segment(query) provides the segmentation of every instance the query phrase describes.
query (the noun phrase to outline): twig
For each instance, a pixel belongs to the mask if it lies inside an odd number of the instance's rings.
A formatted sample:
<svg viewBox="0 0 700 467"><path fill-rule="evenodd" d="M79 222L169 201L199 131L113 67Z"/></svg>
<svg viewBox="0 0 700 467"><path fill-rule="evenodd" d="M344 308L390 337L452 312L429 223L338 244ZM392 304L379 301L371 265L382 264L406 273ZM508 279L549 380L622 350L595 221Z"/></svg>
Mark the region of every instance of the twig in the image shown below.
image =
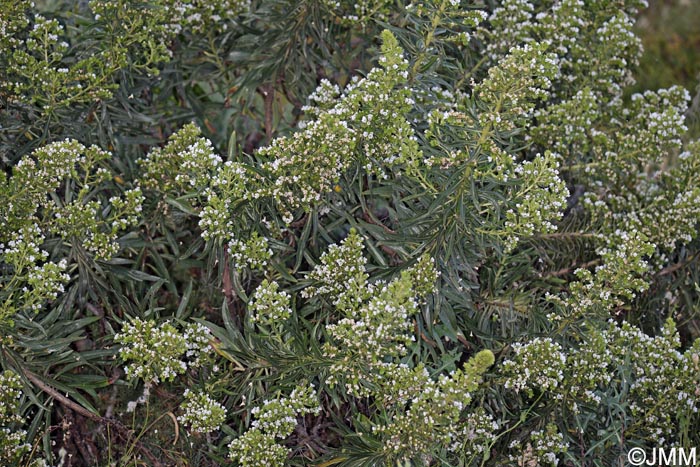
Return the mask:
<svg viewBox="0 0 700 467"><path fill-rule="evenodd" d="M224 251L224 266L222 282L223 287L222 291L224 295L227 305L227 309L231 312L234 308L234 303L235 299L230 275L230 271L228 251ZM233 313L234 323L239 329L242 329L243 318L242 313L239 311Z"/></svg>
<svg viewBox="0 0 700 467"><path fill-rule="evenodd" d="M580 265L562 269L548 273L541 277L547 278L552 277L558 277L566 275L578 269L586 269L599 263L600 263L600 258L593 260L589 261Z"/></svg>
<svg viewBox="0 0 700 467"><path fill-rule="evenodd" d="M105 418L91 412L62 394L54 388L50 386L43 381L36 375L28 370L22 369L23 374L40 389L66 407L83 416L91 420L101 424L105 424L115 428L121 437L130 441L132 437L131 431L116 421ZM134 446L156 467L163 467L163 465L139 440L134 440Z"/></svg>
<svg viewBox="0 0 700 467"><path fill-rule="evenodd" d="M264 97L264 112L265 128L266 138L268 143L271 141L273 129L272 127L273 115L273 107L275 91L273 86L270 84L263 86L259 89Z"/></svg>
<svg viewBox="0 0 700 467"><path fill-rule="evenodd" d="M438 344L433 340L426 336L423 332L419 330L417 321L414 319L413 321L414 325L414 329L416 333L420 335L421 340L425 341L427 343L432 347L435 348Z"/></svg>
<svg viewBox="0 0 700 467"><path fill-rule="evenodd" d="M663 269L657 273L658 276L662 276L670 274L684 267L696 259L696 255L691 255L687 260L669 266Z"/></svg>

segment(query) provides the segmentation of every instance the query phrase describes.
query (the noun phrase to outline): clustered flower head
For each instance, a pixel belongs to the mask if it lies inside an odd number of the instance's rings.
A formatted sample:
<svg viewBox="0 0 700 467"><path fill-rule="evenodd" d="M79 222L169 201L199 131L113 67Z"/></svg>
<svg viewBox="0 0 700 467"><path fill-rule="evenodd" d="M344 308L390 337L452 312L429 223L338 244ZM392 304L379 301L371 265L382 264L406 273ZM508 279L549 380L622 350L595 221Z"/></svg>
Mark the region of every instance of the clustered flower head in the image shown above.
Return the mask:
<svg viewBox="0 0 700 467"><path fill-rule="evenodd" d="M532 115L537 101L546 99L549 95L548 90L552 85L552 80L560 73L554 53L547 52L548 43L529 43L524 45L513 47L505 58L488 70L488 76L482 81L474 85L474 92L486 106L486 110L479 115L479 122L482 127L494 129L498 131L510 131L524 125Z"/></svg>
<svg viewBox="0 0 700 467"><path fill-rule="evenodd" d="M371 172L381 172L384 166L396 164L412 165L421 159L413 130L406 118L413 102L406 87L408 64L396 39L389 31L384 31L380 67L370 71L365 79L354 79L331 107L327 104L336 90L329 82L323 82L312 97L322 105L322 110L306 106L305 110L316 118L303 123L303 130L288 137L277 138L270 145L259 150L258 155L264 162L263 167L269 174L269 183L259 189L261 195L270 196L279 204L287 223L293 220L293 210L302 206L307 210L321 199L324 194L331 191L343 173L355 162L360 161Z"/></svg>
<svg viewBox="0 0 700 467"><path fill-rule="evenodd" d="M553 222L561 218L569 193L566 183L560 178L556 156L548 152L543 156L537 154L532 161L524 161L513 169L515 179L520 182L517 190L514 191L515 207L507 210L504 231L507 235L504 243L506 251L512 250L517 244L521 237L529 237L537 233L545 233L557 231L557 225Z"/></svg>
<svg viewBox="0 0 700 467"><path fill-rule="evenodd" d="M27 225L12 233L6 244L0 243L0 259L13 270L12 276L17 289L7 288L0 289L0 323L10 319L14 314L23 310L39 311L47 301L55 300L59 294L64 292L64 286L70 281L70 276L64 272L67 267L67 261L63 259L57 262L47 261L50 254L40 248L44 240L44 236L37 223Z"/></svg>
<svg viewBox="0 0 700 467"><path fill-rule="evenodd" d="M64 26L55 18L50 19L38 14L34 15L29 31L24 34L24 30L30 21L25 15L30 8L30 2L26 1L8 2L19 7L14 16L2 30L2 41L12 45L7 54L7 64L0 80L0 88L12 103L36 106L42 112L51 113L71 105L88 104L100 99L110 98L116 85L106 78L111 74L116 64L109 53L89 55L85 57L67 57L70 48Z"/></svg>
<svg viewBox="0 0 700 467"><path fill-rule="evenodd" d="M288 396L264 401L262 406L254 407L251 412L255 417L250 429L240 437L233 440L229 446L230 457L244 467L280 467L285 466L289 450L277 443L277 439L284 439L292 433L296 425L297 417L310 413L319 414L321 409L317 400L317 395L313 385L296 386Z"/></svg>
<svg viewBox="0 0 700 467"><path fill-rule="evenodd" d="M483 450L485 440L494 437L494 430L498 427L485 421L488 417L480 411L472 412L467 410L472 398L472 393L478 389L483 375L495 362L494 354L489 350L482 350L474 355L462 368L440 376L436 379L431 378L424 369L419 366L413 371L404 366L385 364L379 378L365 375L378 386L372 396L380 397L390 391L404 391L408 389L408 405L399 399L396 404L388 404L380 407L391 412L391 419L385 424L375 424L372 428L374 433L383 436L385 440L384 451L389 459L408 460L428 451L434 446L440 444L449 446L454 443L462 442L468 449ZM481 431L469 440L460 439L461 432L468 429L469 423L479 423ZM466 419L461 420L461 416L466 410ZM385 370L395 373L388 378L389 373ZM473 424L471 428L478 429ZM412 376L406 381L408 375Z"/></svg>
<svg viewBox="0 0 700 467"><path fill-rule="evenodd" d="M337 15L342 24L351 26L354 25L363 25L372 20L385 20L390 10L391 0L322 0L322 3Z"/></svg>
<svg viewBox="0 0 700 467"><path fill-rule="evenodd" d="M204 393L191 391L188 389L183 393L184 400L181 405L182 414L176 418L179 422L189 426L192 433L204 434L218 430L220 426L224 423L226 416L226 411L225 407Z"/></svg>
<svg viewBox="0 0 700 467"><path fill-rule="evenodd" d="M162 148L155 148L143 159L138 162L144 171L139 183L143 188L163 193L181 194L194 189L200 190L208 186L211 176L215 173L215 169L222 163L221 157L215 153L212 143L207 139L201 136L201 130L194 124L187 124L169 138L168 143Z"/></svg>
<svg viewBox="0 0 700 467"><path fill-rule="evenodd" d="M267 266L273 252L268 246L268 242L266 238L260 236L257 232L253 232L250 237L244 242L238 239L233 239L228 242L228 250L231 259L234 265L239 268L248 267L252 269L262 269Z"/></svg>
<svg viewBox="0 0 700 467"><path fill-rule="evenodd" d="M169 26L175 34L186 32L199 33L215 32L220 33L227 31L230 21L250 7L250 0L162 0L163 7L170 17L170 22Z"/></svg>
<svg viewBox="0 0 700 467"><path fill-rule="evenodd" d="M318 263L307 277L313 285L305 288L301 293L302 297L327 296L331 301L333 305L341 309L354 307L358 301L363 301L366 297L365 285L369 277L365 270L366 260L363 254L364 244L362 239L356 230L352 229L340 245L332 245L322 254L319 265Z"/></svg>
<svg viewBox="0 0 700 467"><path fill-rule="evenodd" d="M280 291L278 283L273 281L271 282L265 279L258 287L255 291L250 309L253 321L263 326L274 327L278 325L291 316L292 312L290 306L290 295L284 291Z"/></svg>
<svg viewBox="0 0 700 467"><path fill-rule="evenodd" d="M256 180L245 165L238 162L228 161L219 166L208 181L208 185L203 192L203 207L199 214L199 226L202 231L202 237L206 240L215 240L222 241L230 240L236 230L236 225L234 221L235 203L255 197L256 191L251 189Z"/></svg>
<svg viewBox="0 0 700 467"><path fill-rule="evenodd" d="M516 454L510 454L509 459L514 462L520 467L527 467L536 465L556 467L559 463L559 458L560 454L566 453L569 447L568 443L564 441L563 436L554 424L548 424L544 430L532 431L529 435L529 439L523 447L521 440L516 440L509 445L510 451L516 451Z"/></svg>
<svg viewBox="0 0 700 467"><path fill-rule="evenodd" d="M130 322L125 323L120 333L115 335L114 341L121 345L119 353L121 359L125 362L132 362L125 366L125 372L130 379L139 378L147 384L157 383L161 381L173 381L177 375L184 373L188 367L197 367L201 362L201 355L208 351L210 337L208 329L202 325L196 323L187 325L183 333L179 332L175 326L167 322L158 325L155 321L136 318Z"/></svg>
<svg viewBox="0 0 700 467"><path fill-rule="evenodd" d="M362 238L352 229L347 238L338 246L330 246L310 275L313 284L302 292L303 296L310 297L327 295L343 317L335 323L326 326L330 339L323 347L324 355L333 362L325 382L331 387L339 386L348 394L358 397L370 396L381 402L381 409L388 415L383 421L373 424L372 433L384 440L384 454L387 459L409 459L424 452L439 443L454 442L463 411L468 407L472 392L478 388L482 375L494 362L494 354L488 350L478 352L462 368L433 378L422 364L411 367L398 361L415 337L411 333L410 316L417 312L420 299L434 292L439 275L430 256L421 256L412 267L405 269L394 281L369 283L365 267ZM479 440L487 439L491 434L479 433Z"/></svg>
<svg viewBox="0 0 700 467"><path fill-rule="evenodd" d="M548 299L561 305L564 309L564 315L549 314L552 321L559 321L565 316L576 316L580 317L602 313L606 316L615 308L634 298L638 293L647 289L648 283L644 276L650 267L647 259L654 251L654 245L648 242L645 235L635 231L629 232L617 230L604 240L606 245L596 250L601 257L601 264L595 267L595 273L581 267L574 272L580 281L572 282L569 295L565 297L547 295Z"/></svg>
<svg viewBox="0 0 700 467"><path fill-rule="evenodd" d="M639 9L645 7L647 2L643 0L627 0L620 5L607 2L590 5L581 0L565 0L553 3L537 3L524 0L503 0L488 19L488 24L477 30L477 36L486 43L485 52L492 63L498 63L512 48L534 42L547 43L561 72L556 81L553 92L563 96L574 94L578 90L588 86L602 102L606 102L621 95L623 87L633 83L631 70L641 55L641 42L632 31L634 17Z"/></svg>
<svg viewBox="0 0 700 467"><path fill-rule="evenodd" d="M519 392L524 390L531 398L535 391L556 389L561 383L564 377L564 370L566 366L566 357L560 344L549 338L536 338L524 344L514 343L512 347L514 354L513 358L503 361L502 370L508 377L505 383L505 387Z"/></svg>
<svg viewBox="0 0 700 467"><path fill-rule="evenodd" d="M98 198L112 173L99 165L112 156L94 146L87 147L74 140L66 139L39 148L21 159L14 167L13 174L9 178L3 171L0 176L0 261L9 268L9 275L13 278L5 288L0 288L0 323L21 310L37 311L48 301L57 299L71 278L65 271L70 267L66 258L50 260L48 252L42 249L46 240L53 234L75 248L79 246L98 260L109 260L120 251L117 239L119 232L138 223L143 199L139 189L128 190L120 196ZM74 181L69 184L64 182L69 178ZM71 193L59 193L71 189Z"/></svg>
<svg viewBox="0 0 700 467"><path fill-rule="evenodd" d="M13 429L14 426L21 426L24 422L23 418L19 415L20 405L20 399L22 395L22 388L21 381L18 375L11 371L6 371L0 374L0 464L5 465L15 465L19 462L23 455L31 449L31 445L25 442L26 431L19 429Z"/></svg>
<svg viewBox="0 0 700 467"><path fill-rule="evenodd" d="M670 445L678 440L677 423L698 411L698 396L700 392L700 362L698 341L682 354L679 350L680 341L674 322L668 319L659 336L651 337L626 321L619 325L611 320L606 330L588 330L579 346L566 350L550 338L534 338L524 344L513 344L515 355L502 363L502 371L506 378L504 386L517 391L524 391L531 397L537 392L549 393L555 400L562 401L553 417L563 417L565 408L582 417L594 416L603 398L621 394L627 418L635 422L626 429L627 436L653 440L656 445Z"/></svg>

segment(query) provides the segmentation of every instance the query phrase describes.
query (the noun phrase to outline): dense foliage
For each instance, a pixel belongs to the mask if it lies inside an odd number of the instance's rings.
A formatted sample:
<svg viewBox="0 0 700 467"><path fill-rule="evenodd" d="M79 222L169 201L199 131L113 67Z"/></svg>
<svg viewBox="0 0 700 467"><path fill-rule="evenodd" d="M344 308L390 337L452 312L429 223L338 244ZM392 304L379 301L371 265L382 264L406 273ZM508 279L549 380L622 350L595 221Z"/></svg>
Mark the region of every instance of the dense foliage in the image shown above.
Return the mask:
<svg viewBox="0 0 700 467"><path fill-rule="evenodd" d="M631 28L644 0L508 0L473 3L465 1L309 0L91 0L87 2L0 0L0 464L11 466L419 465L602 466L625 464L630 448L700 447L700 345L696 317L699 295L700 143L685 137L690 92L679 86L628 94L643 47Z"/></svg>

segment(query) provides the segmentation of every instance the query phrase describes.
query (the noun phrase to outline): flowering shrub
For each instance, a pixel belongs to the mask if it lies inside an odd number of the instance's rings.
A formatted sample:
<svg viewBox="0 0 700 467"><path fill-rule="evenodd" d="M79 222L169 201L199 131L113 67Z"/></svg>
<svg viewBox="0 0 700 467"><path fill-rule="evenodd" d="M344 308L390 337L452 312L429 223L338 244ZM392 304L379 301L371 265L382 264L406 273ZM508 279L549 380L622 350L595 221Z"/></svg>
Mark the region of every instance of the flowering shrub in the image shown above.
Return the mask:
<svg viewBox="0 0 700 467"><path fill-rule="evenodd" d="M403 1L139 0L35 3L0 1L0 65L0 464L11 466L183 465L298 466L450 466L623 465L630 448L695 447L700 443L700 329L696 315L699 296L700 143L686 136L690 93L680 86L630 93L642 47L632 28L643 1L501 0L484 4L452 0Z"/></svg>

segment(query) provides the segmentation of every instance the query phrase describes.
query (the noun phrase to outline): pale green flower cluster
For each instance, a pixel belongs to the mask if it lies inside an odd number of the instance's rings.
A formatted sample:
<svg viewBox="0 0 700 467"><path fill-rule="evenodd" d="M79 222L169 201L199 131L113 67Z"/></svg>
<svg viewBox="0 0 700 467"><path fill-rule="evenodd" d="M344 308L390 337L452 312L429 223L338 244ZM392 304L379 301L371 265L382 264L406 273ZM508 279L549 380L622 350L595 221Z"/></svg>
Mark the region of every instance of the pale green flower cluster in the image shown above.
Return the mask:
<svg viewBox="0 0 700 467"><path fill-rule="evenodd" d="M558 164L556 156L547 151L544 156L536 154L532 161L524 161L516 166L513 170L516 179L520 182L518 188L513 192L514 208L507 209L504 230L507 236L504 243L506 251L511 251L522 237L529 237L537 233L545 233L557 231L557 226L554 222L561 218L569 193L565 183L559 176Z"/></svg>
<svg viewBox="0 0 700 467"><path fill-rule="evenodd" d="M360 235L353 228L340 245L330 245L320 258L320 264L317 264L308 276L312 284L301 291L302 297L308 298L320 295L328 297L333 305L341 309L348 309L367 298L365 286L369 277L365 270L366 260L363 254L364 244Z"/></svg>
<svg viewBox="0 0 700 467"><path fill-rule="evenodd" d="M208 185L203 194L203 207L199 214L200 218L199 225L202 231L202 237L207 240L216 240L224 242L231 239L236 227L234 220L235 205L242 200L253 198L258 195L256 191L251 191L251 185L254 181L254 177L245 165L237 162L227 161L216 170L208 181Z"/></svg>
<svg viewBox="0 0 700 467"><path fill-rule="evenodd" d="M64 286L70 281L70 276L64 272L67 268L67 261L63 259L57 262L48 261L49 253L41 249L44 239L42 232L37 224L29 224L11 233L6 245L0 242L0 260L12 269L12 274L8 285L0 289L0 323L7 321L12 322L12 316L16 313L23 310L39 311L47 301L55 300L60 293L64 292Z"/></svg>
<svg viewBox="0 0 700 467"><path fill-rule="evenodd" d="M139 378L147 384L157 383L161 381L173 381L177 375L184 373L189 368L195 368L200 365L203 355L209 352L209 342L211 337L207 328L197 323L188 324L182 333L173 325L167 322L158 325L155 321L136 318L130 322L125 323L120 333L116 334L114 338L115 342L121 345L119 355L122 361L130 363L125 366L125 372L129 380Z"/></svg>
<svg viewBox="0 0 700 467"><path fill-rule="evenodd" d="M491 445L496 439L500 425L487 413L481 407L468 414L465 419L456 424L457 428L452 437L453 441L448 448L451 452L460 454L468 459L472 459L478 456L482 456L489 451Z"/></svg>
<svg viewBox="0 0 700 467"><path fill-rule="evenodd" d="M484 350L473 356L461 369L440 376L433 380L421 366L412 371L404 366L385 365L386 370L383 377L364 376L378 385L372 396L379 397L389 395L398 389L399 393L404 392L404 397L399 397L395 404L382 405L381 410L389 410L392 416L385 424L377 424L372 427L374 433L382 436L385 440L384 453L390 459L410 460L426 452L438 445L450 445L454 443L464 442L470 449L483 450L486 439L493 439L495 427L491 424L483 424L484 419L482 411L467 415L466 421L460 421L460 416L469 405L472 399L471 395L479 386L482 380L482 376L493 364L495 360L492 351ZM460 438L469 428L482 430L466 442ZM481 426L469 425L480 422ZM407 382L405 376L410 376Z"/></svg>
<svg viewBox="0 0 700 467"><path fill-rule="evenodd" d="M594 92L589 88L584 88L567 100L553 104L535 111L534 115L537 120L537 126L533 127L529 136L541 146L546 147L563 156L565 160L576 160L588 151L592 145L591 141L596 131L593 123L600 118L600 104Z"/></svg>
<svg viewBox="0 0 700 467"><path fill-rule="evenodd" d="M501 57L507 54L512 47L531 41L529 30L532 26L532 19L534 8L532 4L526 0L502 0L487 19L488 23L477 30L477 37L482 38L486 45L485 55L494 63Z"/></svg>
<svg viewBox="0 0 700 467"><path fill-rule="evenodd" d="M387 370L382 364L386 357L399 357L405 353L407 344L415 338L407 332L411 329L409 317L417 311L418 303L417 299L433 292L438 274L430 257L423 257L411 268L403 271L400 277L388 283L381 282L369 283L364 266L365 260L362 254L363 243L360 237L354 229L339 247L332 247L322 256L320 265L316 267L310 275L312 279L319 281L320 285L307 288L302 295L309 297L329 294L333 304L345 316L336 323L327 325L326 329L334 340L323 345L326 356L338 361L331 366L331 375L327 383L333 385L343 379L347 392L358 395L367 394L365 373L373 368Z"/></svg>
<svg viewBox="0 0 700 467"><path fill-rule="evenodd" d="M25 443L26 431L14 427L23 425L24 420L19 414L22 384L18 375L11 371L6 371L0 374L0 465L18 465L23 455L31 449L31 445Z"/></svg>
<svg viewBox="0 0 700 467"><path fill-rule="evenodd" d="M681 345L674 321L668 319L660 334L652 337L626 322L619 326L611 323L609 329L602 334L608 342L609 351L612 355L612 366L607 371L613 371L615 365L628 364L633 379L629 389L630 410L634 423L630 428L640 439L649 439L658 445L672 445L679 441L678 422L698 412L700 391L700 366L698 356L700 352L700 341L696 340L693 345L682 354L679 350Z"/></svg>
<svg viewBox="0 0 700 467"><path fill-rule="evenodd" d="M183 394L184 400L181 405L182 414L176 418L179 422L189 426L191 432L203 434L215 431L224 423L226 416L226 408L206 394L201 392L193 392L188 389Z"/></svg>
<svg viewBox="0 0 700 467"><path fill-rule="evenodd" d="M558 74L558 66L546 43L529 43L515 47L496 65L490 68L486 77L480 83L473 83L473 97L468 100L459 100L452 110L434 110L430 115L427 136L433 146L438 147L454 138L465 141L465 147L446 154L432 156L426 162L430 165L448 169L462 167L464 171L463 186L471 183L490 184L495 182L502 186L505 201L495 216L492 209L485 208L480 214L484 225L478 229L479 233L496 237L502 241L504 252L509 253L517 246L520 240L537 234L557 231L556 221L561 219L569 192L560 173L560 156L549 151L535 155L529 160L524 160L510 148L503 146L503 140L510 138L510 131L528 124L538 103L547 99L553 80ZM480 111L477 116L466 102L479 106Z"/></svg>
<svg viewBox="0 0 700 467"><path fill-rule="evenodd" d="M608 232L620 228L637 230L646 236L649 242L657 247L662 258L664 250L671 250L679 244L689 243L697 234L694 220L699 215L700 181L696 175L700 157L700 145L692 142L676 159L675 155L681 148L681 138L685 131L684 115L689 99L687 91L678 87L633 96L630 108L619 108L618 118L613 119L613 127L629 136L621 139L613 134L596 133L592 150L604 155L600 160L589 164L588 173L597 180L592 190L584 198L583 202L595 221L604 221Z"/></svg>
<svg viewBox="0 0 700 467"><path fill-rule="evenodd" d="M109 54L97 54L81 59L68 61L64 59L71 47L67 40L65 28L55 19L48 19L41 15L35 15L29 32L23 33L29 22L24 16L31 2L21 1L19 2L3 2L3 11L7 3L17 3L23 6L21 14L16 17L14 27L3 29L3 40L14 44L7 57L8 63L7 69L0 73L0 89L6 92L11 102L35 105L39 107L45 112L52 112L71 105L89 103L97 100L111 97L115 85L105 79L116 65Z"/></svg>
<svg viewBox="0 0 700 467"><path fill-rule="evenodd" d="M253 408L251 412L255 417L250 429L240 437L233 440L229 446L230 457L235 460L243 467L283 467L286 463L287 457L289 453L288 449L277 443L277 439L284 439L292 433L297 423L297 417L310 413L318 414L321 409L318 403L316 392L312 385L298 386L287 396L264 401L263 405Z"/></svg>

